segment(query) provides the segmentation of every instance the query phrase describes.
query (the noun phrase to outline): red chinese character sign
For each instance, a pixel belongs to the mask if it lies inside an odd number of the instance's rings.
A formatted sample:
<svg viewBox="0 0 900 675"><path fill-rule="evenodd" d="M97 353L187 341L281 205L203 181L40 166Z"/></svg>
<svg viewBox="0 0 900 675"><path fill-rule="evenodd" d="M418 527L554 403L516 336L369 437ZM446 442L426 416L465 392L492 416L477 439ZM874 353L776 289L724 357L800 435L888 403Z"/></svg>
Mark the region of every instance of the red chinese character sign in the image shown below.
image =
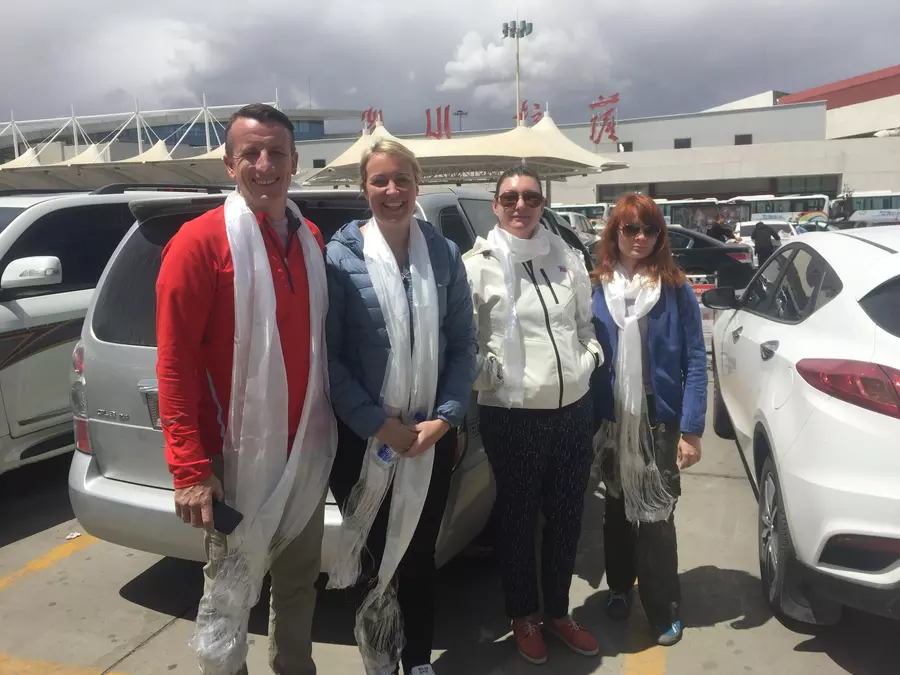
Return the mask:
<svg viewBox="0 0 900 675"><path fill-rule="evenodd" d="M530 114L529 112L528 101L522 101L522 106L519 110L519 115L518 119L521 123L531 114L531 121L532 127L543 119L544 119L544 112L541 108L541 103L536 103L532 104Z"/></svg>
<svg viewBox="0 0 900 675"><path fill-rule="evenodd" d="M531 124L534 125L541 121L544 115L540 103L534 103L531 108L531 112L529 112L528 100L523 100L518 118L519 121L523 121L530 116Z"/></svg>
<svg viewBox="0 0 900 675"><path fill-rule="evenodd" d="M596 146L601 142L605 134L610 141L615 142L619 140L616 134L616 120L615 116L616 112L616 108L610 106L616 106L619 102L619 93L616 93L608 97L599 96L597 100L589 105L590 109L594 111L591 120L591 133L590 138Z"/></svg>
<svg viewBox="0 0 900 675"><path fill-rule="evenodd" d="M361 121L365 123L368 131L373 132L377 122L381 122L383 125L383 113L381 109L375 109L370 107L370 108L362 112L361 117Z"/></svg>
<svg viewBox="0 0 900 675"><path fill-rule="evenodd" d="M426 136L438 139L445 137L451 139L450 113L450 106L446 105L443 109L439 107L435 109L435 124L432 123L432 113L431 109L426 110L426 126L427 124Z"/></svg>

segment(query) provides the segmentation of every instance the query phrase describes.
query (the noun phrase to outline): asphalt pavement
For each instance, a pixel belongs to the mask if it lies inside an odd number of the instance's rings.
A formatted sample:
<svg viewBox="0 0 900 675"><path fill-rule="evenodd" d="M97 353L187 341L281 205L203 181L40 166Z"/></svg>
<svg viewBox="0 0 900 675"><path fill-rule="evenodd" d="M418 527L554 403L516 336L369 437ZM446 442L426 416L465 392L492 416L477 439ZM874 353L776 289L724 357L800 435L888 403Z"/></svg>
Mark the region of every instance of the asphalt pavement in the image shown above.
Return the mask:
<svg viewBox="0 0 900 675"><path fill-rule="evenodd" d="M546 666L528 665L517 655L503 613L496 561L488 555L467 555L452 562L439 573L438 608L434 662L437 674L508 675L545 672L572 675L675 675L769 673L805 675L880 675L900 672L900 623L847 610L839 625L818 629L786 625L771 615L761 597L756 547L756 502L735 444L716 438L710 426L703 443L703 460L683 475L683 496L676 510L685 630L683 642L667 650L652 644L639 603L629 621L616 625L604 615L605 585L601 523L604 506L602 489L593 484L586 497L584 527L571 595L574 616L601 640L600 657L579 657L548 637L550 652ZM69 457L64 456L0 476L0 675L148 675L197 673L197 664L188 646L202 586L200 565L134 551L94 539L82 531L69 506L66 484ZM321 591L314 631L314 655L320 674L357 675L363 671L353 639L353 599L347 592ZM267 598L265 594L251 616L250 675L267 673Z"/></svg>

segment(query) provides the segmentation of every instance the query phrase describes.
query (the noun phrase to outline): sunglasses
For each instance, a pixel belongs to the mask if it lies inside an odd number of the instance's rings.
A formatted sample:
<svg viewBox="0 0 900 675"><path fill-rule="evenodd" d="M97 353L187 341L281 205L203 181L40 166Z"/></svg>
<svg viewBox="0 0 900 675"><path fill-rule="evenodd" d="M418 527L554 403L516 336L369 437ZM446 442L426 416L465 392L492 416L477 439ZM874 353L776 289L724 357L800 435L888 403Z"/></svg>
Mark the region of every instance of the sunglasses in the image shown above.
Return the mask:
<svg viewBox="0 0 900 675"><path fill-rule="evenodd" d="M544 198L540 192L534 191L527 191L523 193L519 193L514 191L508 191L499 195L497 198L498 203L505 208L513 208L517 205L520 197L527 208L537 208L543 205Z"/></svg>
<svg viewBox="0 0 900 675"><path fill-rule="evenodd" d="M642 232L646 238L656 238L660 233L660 227L654 224L646 225L635 223L622 225L621 229L622 233L629 238L635 238L638 234Z"/></svg>

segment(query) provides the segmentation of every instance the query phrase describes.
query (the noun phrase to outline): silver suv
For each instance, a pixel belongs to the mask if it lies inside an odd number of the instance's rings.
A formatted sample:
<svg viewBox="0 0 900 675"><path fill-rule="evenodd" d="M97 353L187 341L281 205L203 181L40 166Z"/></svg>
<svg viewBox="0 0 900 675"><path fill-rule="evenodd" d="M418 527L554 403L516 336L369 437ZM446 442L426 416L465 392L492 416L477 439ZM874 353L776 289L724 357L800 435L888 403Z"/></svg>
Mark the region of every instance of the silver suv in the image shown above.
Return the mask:
<svg viewBox="0 0 900 675"><path fill-rule="evenodd" d="M133 202L130 208L138 220L111 258L88 310L81 339L74 352L72 386L77 444L69 475L69 490L74 512L86 531L104 540L161 555L197 560L203 560L203 535L174 516L173 483L165 462L164 443L158 412L156 373L155 288L162 249L185 222L222 203L224 195ZM473 394L468 417L459 432L457 462L437 552L439 566L464 549L485 527L493 505L494 484L478 430L478 407ZM419 197L417 215L433 224L465 251L471 248L477 234L485 235L495 223L489 192L476 190L425 189ZM368 217L367 204L356 190L293 191L290 195L307 217L318 225L327 241L345 222ZM342 517L330 493L327 504L322 569L326 569Z"/></svg>

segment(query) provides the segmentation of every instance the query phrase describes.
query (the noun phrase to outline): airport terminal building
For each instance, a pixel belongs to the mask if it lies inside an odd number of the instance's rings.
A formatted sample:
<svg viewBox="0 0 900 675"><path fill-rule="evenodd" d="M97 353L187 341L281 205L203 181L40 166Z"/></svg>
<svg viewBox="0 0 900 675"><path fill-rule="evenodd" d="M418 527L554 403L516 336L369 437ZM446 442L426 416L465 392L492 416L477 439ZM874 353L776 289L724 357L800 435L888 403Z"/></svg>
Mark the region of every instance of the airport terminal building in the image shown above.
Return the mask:
<svg viewBox="0 0 900 675"><path fill-rule="evenodd" d="M556 203L580 204L613 201L624 191L638 191L656 198L677 199L708 197L725 199L740 195L822 194L832 197L846 191L900 190L900 65L796 93L769 91L698 112L637 119L619 119L616 125L617 142L593 143L591 123L568 124L556 119L561 132L580 146L605 157L626 162L629 168L553 181L549 197ZM226 122L239 105L136 113L0 123L0 178L5 164L33 168L59 163L117 162L127 158L167 159L220 158ZM283 109L294 124L301 173L308 174L334 160L358 140L366 113L359 110ZM328 123L337 122L361 129L354 133L329 133ZM487 130L453 132L453 139L488 134ZM401 139L425 138L423 134L395 134ZM86 146L96 150L97 157L84 155Z"/></svg>

